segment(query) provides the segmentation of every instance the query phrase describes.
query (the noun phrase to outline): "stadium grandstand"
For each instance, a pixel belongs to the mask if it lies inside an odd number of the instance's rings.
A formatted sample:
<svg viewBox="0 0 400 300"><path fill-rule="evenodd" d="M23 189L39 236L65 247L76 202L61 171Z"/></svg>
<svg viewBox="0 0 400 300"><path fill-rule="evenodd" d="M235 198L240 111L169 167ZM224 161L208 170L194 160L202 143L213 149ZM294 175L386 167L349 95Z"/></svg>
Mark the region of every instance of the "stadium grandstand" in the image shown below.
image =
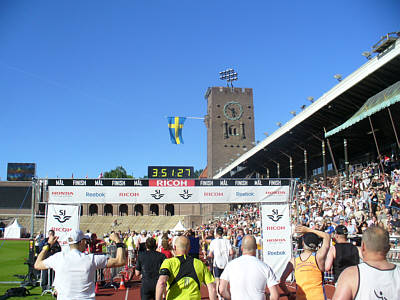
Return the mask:
<svg viewBox="0 0 400 300"><path fill-rule="evenodd" d="M363 56L367 57L367 62L344 79L338 74L334 76L338 81L337 85L317 99L307 98L312 103L307 107L303 106L299 113L290 112L295 116L285 124L278 124L278 129L216 174L213 178L299 178L307 180L314 176L326 178L329 174L334 175L341 171L348 173L349 167L366 162L383 160L384 155L398 157L400 148L399 138L400 108L400 32L393 32L382 37L372 48L370 52L363 52Z"/></svg>

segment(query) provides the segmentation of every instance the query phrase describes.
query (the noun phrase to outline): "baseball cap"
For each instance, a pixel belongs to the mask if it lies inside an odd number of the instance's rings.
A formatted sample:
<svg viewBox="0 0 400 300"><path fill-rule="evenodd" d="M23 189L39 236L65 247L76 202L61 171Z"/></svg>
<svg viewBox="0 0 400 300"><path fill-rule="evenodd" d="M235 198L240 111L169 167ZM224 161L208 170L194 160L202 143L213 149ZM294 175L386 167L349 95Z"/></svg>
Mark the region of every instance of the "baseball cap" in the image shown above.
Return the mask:
<svg viewBox="0 0 400 300"><path fill-rule="evenodd" d="M216 232L218 234L223 234L224 231L222 227L217 227Z"/></svg>
<svg viewBox="0 0 400 300"><path fill-rule="evenodd" d="M316 249L320 243L321 242L321 238L319 238L316 234L309 232L308 232L303 235L303 240L305 245L313 249Z"/></svg>
<svg viewBox="0 0 400 300"><path fill-rule="evenodd" d="M346 235L348 234L348 230L347 230L346 226L342 225L338 225L335 230L336 233L340 235Z"/></svg>
<svg viewBox="0 0 400 300"><path fill-rule="evenodd" d="M83 239L85 239L89 240L90 238L89 236L85 234L80 230L72 230L69 235L67 239L69 245L70 244L75 244L79 242Z"/></svg>

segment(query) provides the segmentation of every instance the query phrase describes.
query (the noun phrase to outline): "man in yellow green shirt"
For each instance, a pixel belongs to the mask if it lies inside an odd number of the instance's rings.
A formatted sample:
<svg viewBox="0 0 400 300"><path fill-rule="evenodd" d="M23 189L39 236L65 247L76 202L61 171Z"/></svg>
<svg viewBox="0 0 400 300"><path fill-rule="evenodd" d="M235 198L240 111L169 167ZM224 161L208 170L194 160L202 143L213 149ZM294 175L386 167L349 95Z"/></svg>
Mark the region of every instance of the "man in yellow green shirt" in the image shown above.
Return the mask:
<svg viewBox="0 0 400 300"><path fill-rule="evenodd" d="M216 300L217 298L215 283L215 280L208 268L198 259L188 256L190 246L190 242L188 238L184 236L179 236L175 242L175 250L176 256L172 258L164 260L160 268L160 276L157 283L156 290L156 300L162 300L162 296L165 292L167 288L166 300L201 300L200 288L202 283L207 285L210 300Z"/></svg>

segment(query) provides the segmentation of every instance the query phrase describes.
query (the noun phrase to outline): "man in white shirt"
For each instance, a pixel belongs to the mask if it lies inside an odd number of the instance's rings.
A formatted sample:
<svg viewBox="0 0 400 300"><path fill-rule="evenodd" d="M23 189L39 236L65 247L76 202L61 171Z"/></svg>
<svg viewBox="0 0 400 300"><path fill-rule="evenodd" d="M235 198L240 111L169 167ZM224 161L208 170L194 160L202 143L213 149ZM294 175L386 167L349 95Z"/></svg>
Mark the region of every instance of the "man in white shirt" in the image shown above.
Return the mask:
<svg viewBox="0 0 400 300"><path fill-rule="evenodd" d="M124 245L117 234L111 233L110 240L115 242L117 247L117 253L116 258L108 258L102 255L87 254L83 253L86 249L88 237L80 230L73 230L67 239L70 249L55 254L46 259L44 259L47 252L54 243L59 239L55 236L49 237L48 244L44 246L37 259L34 266L36 270L54 269L55 273L55 278L54 285L57 292L57 300L83 299L95 300L95 275L96 269L118 267L125 265L126 260L123 246Z"/></svg>
<svg viewBox="0 0 400 300"><path fill-rule="evenodd" d="M213 258L213 273L216 283L216 288L218 292L219 280L221 275L229 261L229 256L233 256L234 253L231 244L229 240L223 238L224 231L222 227L218 227L216 230L216 238L212 240L210 244L208 257Z"/></svg>
<svg viewBox="0 0 400 300"><path fill-rule="evenodd" d="M221 276L220 281L219 291L224 299L240 300L244 299L259 300L265 300L265 290L268 285L270 293L270 300L279 300L278 283L276 276L271 268L263 262L259 260L255 257L257 248L255 238L252 236L248 235L243 238L242 245L242 256L229 262Z"/></svg>

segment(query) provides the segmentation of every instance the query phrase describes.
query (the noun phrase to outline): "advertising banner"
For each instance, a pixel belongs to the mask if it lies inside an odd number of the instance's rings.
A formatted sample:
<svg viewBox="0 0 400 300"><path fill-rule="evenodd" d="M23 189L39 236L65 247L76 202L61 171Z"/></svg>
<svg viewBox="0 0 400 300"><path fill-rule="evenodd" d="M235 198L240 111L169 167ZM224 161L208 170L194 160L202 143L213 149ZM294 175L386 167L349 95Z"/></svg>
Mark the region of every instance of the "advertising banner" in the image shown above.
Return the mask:
<svg viewBox="0 0 400 300"><path fill-rule="evenodd" d="M287 264L291 258L292 252L290 212L290 208L289 203L263 203L261 206L263 241L263 259L274 271L278 279L280 278L285 269Z"/></svg>
<svg viewBox="0 0 400 300"><path fill-rule="evenodd" d="M73 204L88 203L130 203L134 204L139 203L248 203L271 202L287 202L289 198L289 180L260 180L254 179L244 180L240 179L236 180L196 180L190 179L186 180L176 179L134 180L81 180L59 179L57 180L49 180L48 188L49 192L49 203Z"/></svg>
<svg viewBox="0 0 400 300"><path fill-rule="evenodd" d="M55 230L55 235L59 237L58 241L61 246L65 246L68 245L67 240L69 233L73 230L79 230L80 219L79 216L79 206L75 205L64 205L48 204L47 209L47 215L46 232L48 233L49 230Z"/></svg>

